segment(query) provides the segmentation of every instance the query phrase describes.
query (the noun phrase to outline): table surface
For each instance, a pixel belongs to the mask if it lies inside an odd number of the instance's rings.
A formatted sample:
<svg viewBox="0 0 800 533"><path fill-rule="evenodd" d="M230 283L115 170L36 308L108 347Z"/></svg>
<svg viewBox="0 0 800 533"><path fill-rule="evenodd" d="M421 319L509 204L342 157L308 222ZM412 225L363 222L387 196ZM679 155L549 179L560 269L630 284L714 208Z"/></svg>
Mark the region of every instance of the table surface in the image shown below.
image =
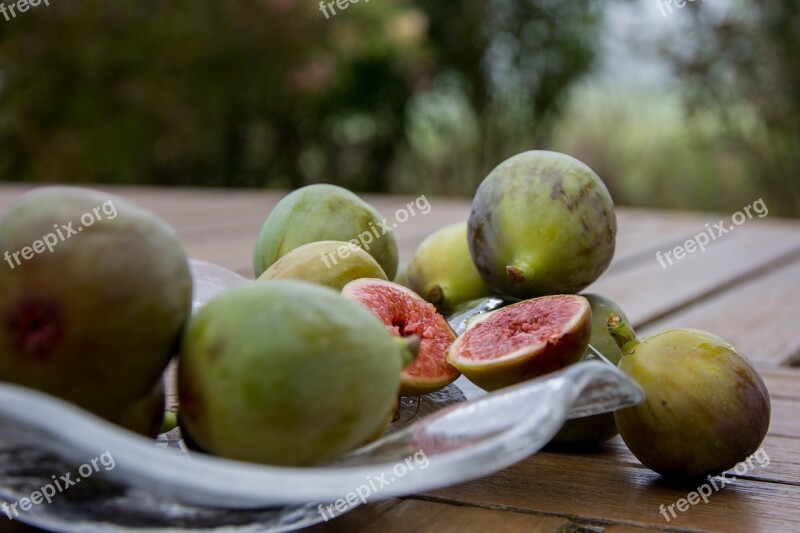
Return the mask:
<svg viewBox="0 0 800 533"><path fill-rule="evenodd" d="M494 475L433 492L370 503L309 531L591 531L622 532L646 530L759 531L800 531L800 368L800 336L797 329L800 312L800 222L756 216L712 241L703 252L698 250L664 268L656 260L656 251L667 252L722 220L731 227L731 214L706 214L619 208L617 251L609 270L587 290L607 296L624 308L639 333L645 335L671 327L690 327L711 331L739 347L760 369L772 397L772 422L763 447L770 463L753 467L727 486L667 522L658 509L685 497L693 488L668 486L629 453L619 437L587 453L566 453L543 451ZM156 212L176 229L190 257L225 266L252 278L251 253L259 227L280 196L280 192L104 187ZM395 229L402 261L408 261L416 246L433 230L468 217L468 199L427 198L431 211L413 215ZM408 196L365 196L392 223L396 212L416 199ZM0 186L0 211L16 199L28 186ZM30 531L19 524L2 524L0 530Z"/></svg>

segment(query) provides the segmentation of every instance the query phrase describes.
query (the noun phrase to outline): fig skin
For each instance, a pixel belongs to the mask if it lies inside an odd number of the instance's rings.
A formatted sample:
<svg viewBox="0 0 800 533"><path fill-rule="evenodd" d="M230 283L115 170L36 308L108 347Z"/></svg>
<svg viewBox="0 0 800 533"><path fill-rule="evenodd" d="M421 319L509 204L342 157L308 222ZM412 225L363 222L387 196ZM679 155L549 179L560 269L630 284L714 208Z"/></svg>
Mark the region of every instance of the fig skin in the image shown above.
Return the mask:
<svg viewBox="0 0 800 533"><path fill-rule="evenodd" d="M623 356L618 368L634 379L645 391L646 401L641 405L616 411L615 420L621 436L630 450L645 466L666 477L672 478L693 479L724 472L757 451L767 433L770 420L770 398L764 382L750 362L734 347L715 335L703 331L687 329L671 329L640 341L631 335L624 322L611 321L609 327L622 346Z"/></svg>
<svg viewBox="0 0 800 533"><path fill-rule="evenodd" d="M578 447L584 446L588 447L608 440L618 434L613 413L605 413L597 415L567 420L562 428L551 442L555 444L566 444ZM607 322L609 315L613 314L620 317L627 322L627 318L623 311L612 301L602 296L594 294L582 294L590 303L592 311L592 329L589 344L606 357L611 364L618 365L622 357L622 352L608 331ZM587 348L582 360L595 359L594 354Z"/></svg>
<svg viewBox="0 0 800 533"><path fill-rule="evenodd" d="M165 416L165 388L163 379L158 381L149 393L124 409L115 417L111 421L130 431L149 438L156 438L161 432Z"/></svg>
<svg viewBox="0 0 800 533"><path fill-rule="evenodd" d="M362 249L341 241L321 241L301 246L290 252L271 265L257 280L262 281L273 279L292 279L310 282L326 286L339 291L348 283L356 279L369 278L387 279L383 270L374 258ZM341 254L343 246L346 251Z"/></svg>
<svg viewBox="0 0 800 533"><path fill-rule="evenodd" d="M119 197L93 190L73 187L43 187L27 193L5 212L0 222L0 250L18 251L71 222L74 235L63 230L64 239L14 268L4 263L0 271L0 379L34 388L67 400L108 420L149 392L161 377L174 352L191 309L192 281L186 256L175 232L155 215ZM84 226L80 218L87 213L93 214L93 224Z"/></svg>
<svg viewBox="0 0 800 533"><path fill-rule="evenodd" d="M398 252L394 234L381 228L384 218L371 206L347 189L329 184L314 184L295 190L280 200L265 220L257 238L253 259L254 273L256 278L280 258L298 247L308 243L329 240L349 242L360 246L359 234L367 247L366 251L379 263L388 279L394 279L398 265Z"/></svg>
<svg viewBox="0 0 800 533"><path fill-rule="evenodd" d="M467 330L453 343L448 352L448 361L466 376L471 382L487 391L492 391L560 370L578 361L586 351L591 333L592 315L591 308L584 297L576 295L560 295L579 299L583 301L585 308L571 329L565 332L555 339L549 339L546 343L538 345L538 349L513 358L500 361L473 361L461 356L459 352L465 342L469 342L469 332L497 313L512 313L517 306L527 304L530 300L516 303L497 310L479 315L468 321ZM543 297L552 298L556 296Z"/></svg>
<svg viewBox="0 0 800 533"><path fill-rule="evenodd" d="M392 281L397 284L409 288L408 275L408 263L400 263L398 267L397 273Z"/></svg>
<svg viewBox="0 0 800 533"><path fill-rule="evenodd" d="M427 301L435 305L440 312L450 312L459 304L491 295L491 289L484 283L471 258L467 238L467 223L465 221L445 226L427 237L416 250L409 264L407 274L408 286Z"/></svg>
<svg viewBox="0 0 800 533"><path fill-rule="evenodd" d="M612 199L602 181L587 165L567 155L545 151L528 151L510 158L495 168L480 185L474 198L468 224L469 248L475 265L483 280L497 293L522 299L551 294L577 293L596 280L607 268L614 254L616 231L616 220Z"/></svg>
<svg viewBox="0 0 800 533"><path fill-rule="evenodd" d="M303 466L329 460L367 442L381 432L394 411L404 360L409 357L405 343L399 343L372 313L328 288L301 281L271 280L245 285L219 295L193 315L186 330L178 368L179 416L182 432L194 446L206 452L238 460L285 466Z"/></svg>

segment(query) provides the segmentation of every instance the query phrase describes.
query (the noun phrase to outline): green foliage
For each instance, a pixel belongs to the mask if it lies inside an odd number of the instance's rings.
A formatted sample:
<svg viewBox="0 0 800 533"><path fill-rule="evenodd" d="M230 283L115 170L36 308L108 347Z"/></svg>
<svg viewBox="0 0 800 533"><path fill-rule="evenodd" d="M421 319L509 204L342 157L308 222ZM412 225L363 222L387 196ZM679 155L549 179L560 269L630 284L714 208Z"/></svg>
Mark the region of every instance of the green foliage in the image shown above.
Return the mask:
<svg viewBox="0 0 800 533"><path fill-rule="evenodd" d="M295 186L322 181L366 191L470 192L486 171L507 155L532 146L547 133L563 99L564 89L591 67L599 20L597 1L513 0L455 0L447 2L388 0L356 3L326 20L316 2L305 0L145 0L123 4L104 0L83 0L40 5L0 27L0 177L12 180L226 186Z"/></svg>
<svg viewBox="0 0 800 533"><path fill-rule="evenodd" d="M711 148L712 153L729 152L752 178L752 185L764 195L764 199L776 214L800 215L800 121L800 4L795 0L764 0L757 2L736 2L736 8L720 16L709 10L698 9L690 11L688 34L703 36L688 42L680 51L665 43L662 47L662 55L671 61L687 89L691 120L712 120L721 126Z"/></svg>

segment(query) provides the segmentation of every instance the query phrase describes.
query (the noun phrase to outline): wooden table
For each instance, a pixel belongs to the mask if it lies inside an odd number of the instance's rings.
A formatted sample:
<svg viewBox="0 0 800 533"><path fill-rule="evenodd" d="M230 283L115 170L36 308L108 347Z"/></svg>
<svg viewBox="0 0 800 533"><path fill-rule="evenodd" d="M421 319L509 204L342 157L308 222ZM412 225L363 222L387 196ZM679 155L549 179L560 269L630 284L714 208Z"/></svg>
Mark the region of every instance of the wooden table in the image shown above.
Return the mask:
<svg viewBox="0 0 800 533"><path fill-rule="evenodd" d="M767 218L749 220L711 243L704 252L697 251L664 269L656 259L656 252L670 250L723 218L729 226L732 214L701 214L619 208L617 253L610 269L588 290L610 297L624 308L639 332L646 335L673 326L700 328L716 333L741 348L761 371L772 397L772 423L763 447L771 462L754 468L708 498L667 522L658 509L686 497L691 488L670 487L629 453L618 437L593 452L578 454L542 452L495 475L412 497L375 502L316 527L315 531L603 531L615 533L648 529L722 531L800 531L800 368L800 278L800 222ZM273 192L247 191L106 188L157 212L176 229L191 257L214 262L252 277L251 252L261 222L281 195ZM407 261L424 236L445 224L465 219L469 212L468 200L430 198L431 212L409 218L395 230L403 261ZM391 222L396 211L415 199L411 197L366 197ZM0 209L7 207L26 187L7 185L0 189Z"/></svg>

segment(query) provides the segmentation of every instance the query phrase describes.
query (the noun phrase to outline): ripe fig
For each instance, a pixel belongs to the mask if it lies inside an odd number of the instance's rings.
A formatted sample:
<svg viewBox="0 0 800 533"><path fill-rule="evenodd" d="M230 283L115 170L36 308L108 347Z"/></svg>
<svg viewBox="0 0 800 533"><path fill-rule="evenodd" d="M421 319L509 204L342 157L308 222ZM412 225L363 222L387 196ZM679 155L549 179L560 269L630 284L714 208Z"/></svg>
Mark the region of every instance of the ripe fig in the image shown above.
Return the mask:
<svg viewBox="0 0 800 533"><path fill-rule="evenodd" d="M443 312L452 311L458 304L491 295L491 290L483 281L471 259L467 239L467 225L465 221L444 227L427 237L416 250L408 267L408 286Z"/></svg>
<svg viewBox="0 0 800 533"><path fill-rule="evenodd" d="M400 394L404 396L418 396L439 390L454 381L461 374L446 361L447 350L457 337L443 316L437 313L436 309L411 290L392 282L375 279L361 279L352 282L345 286L342 293L345 297L357 301L375 314L392 334L397 337L409 337L416 336L420 338L417 358L403 370Z"/></svg>
<svg viewBox="0 0 800 533"><path fill-rule="evenodd" d="M494 290L502 294L519 298L529 298L542 295L579 292L598 278L609 265L615 249L616 221L612 200L603 182L587 165L567 155L545 151L528 151L510 158L494 169L480 185L474 198L468 224L469 249L478 271L485 282Z"/></svg>
<svg viewBox="0 0 800 533"><path fill-rule="evenodd" d="M176 347L191 307L192 284L187 258L174 231L156 216L118 197L82 188L49 187L33 190L8 209L0 221L0 251L7 251L12 262L0 268L0 379L35 388L64 399L107 419L143 396L159 380ZM13 261L15 251L22 251L21 262Z"/></svg>
<svg viewBox="0 0 800 533"><path fill-rule="evenodd" d="M508 386L561 369L579 360L587 348L591 331L591 308L586 298L576 295L555 295L523 301L479 316L470 322L466 330L450 347L447 360L475 384L488 391Z"/></svg>
<svg viewBox="0 0 800 533"><path fill-rule="evenodd" d="M346 241L363 248L375 258L389 279L394 278L398 264L398 253L395 239L385 220L376 210L353 193L341 187L327 184L314 184L296 190L281 199L266 219L259 233L254 252L254 266L255 278L259 276L281 257L296 248L307 243L329 240Z"/></svg>
<svg viewBox="0 0 800 533"><path fill-rule="evenodd" d="M203 451L234 459L278 465L307 465L328 460L363 444L380 432L394 411L406 349L391 336L373 314L326 287L299 281L275 280L244 285L219 295L192 316L185 334L178 368L179 416L182 432Z"/></svg>
<svg viewBox="0 0 800 533"><path fill-rule="evenodd" d="M715 335L703 331L687 329L672 329L638 341L625 322L613 316L608 327L624 353L618 367L634 379L645 391L646 401L640 405L615 412L616 424L623 439L630 450L644 465L666 477L694 478L723 473L758 450L768 430L770 418L770 398L763 380L748 360L734 347Z"/></svg>
<svg viewBox="0 0 800 533"><path fill-rule="evenodd" d="M604 413L598 415L568 420L551 442L578 446L598 444L613 437L618 434L613 413ZM627 318L621 309L611 300L595 294L582 294L590 303L592 314L592 328L589 344L600 352L611 364L618 365L622 356L622 352L610 334L607 327L607 318L612 314L619 316L627 321ZM588 349L581 360L596 358L593 353Z"/></svg>
<svg viewBox="0 0 800 533"><path fill-rule="evenodd" d="M259 280L282 279L294 279L324 285L339 291L350 281L362 278L370 278L387 279L385 273L375 259L361 248L341 241L321 241L303 245L293 250L276 261L258 278Z"/></svg>

